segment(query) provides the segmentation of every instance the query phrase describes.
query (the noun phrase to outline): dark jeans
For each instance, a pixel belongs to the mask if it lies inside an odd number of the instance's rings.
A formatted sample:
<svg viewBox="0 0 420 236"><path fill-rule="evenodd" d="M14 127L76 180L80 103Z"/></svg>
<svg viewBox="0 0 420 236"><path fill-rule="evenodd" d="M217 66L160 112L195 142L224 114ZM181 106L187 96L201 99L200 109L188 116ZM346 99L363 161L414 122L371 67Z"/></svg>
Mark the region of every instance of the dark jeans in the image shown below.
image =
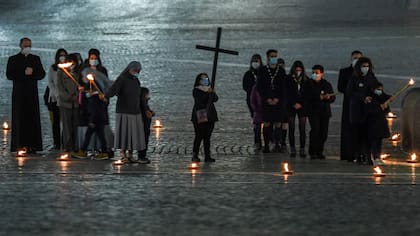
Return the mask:
<svg viewBox="0 0 420 236"><path fill-rule="evenodd" d="M306 123L307 117L302 115L301 113L294 111L290 113L289 120L289 143L291 148L295 150L295 126L296 114L298 117L298 123L299 133L300 147L302 150L305 146L306 138Z"/></svg>
<svg viewBox="0 0 420 236"><path fill-rule="evenodd" d="M61 141L60 122L60 111L58 106L56 106L56 103L51 103L49 107L50 117L52 127L54 146L54 148L60 149L61 145Z"/></svg>
<svg viewBox="0 0 420 236"><path fill-rule="evenodd" d="M92 136L95 132L101 144L101 152L107 152L107 145L105 137L104 128L104 127L102 124L101 126L97 126L93 127L88 126L88 128L86 132L84 142L82 147L81 150L86 150L89 144L91 136Z"/></svg>
<svg viewBox="0 0 420 236"><path fill-rule="evenodd" d="M258 145L262 144L261 137L261 124L263 123L258 123L254 124L254 143L256 144L260 144Z"/></svg>
<svg viewBox="0 0 420 236"><path fill-rule="evenodd" d="M330 117L325 114L318 113L314 114L310 114L308 117L311 128L309 138L309 154L312 156L318 156L323 154L324 148L324 144L327 139L328 136L329 118Z"/></svg>
<svg viewBox="0 0 420 236"><path fill-rule="evenodd" d="M204 123L200 123L202 124L194 123L193 122L195 135L194 142L193 151L194 155L198 155L201 142L203 140L205 157L208 158L210 157L210 140L212 132L214 128L215 123L213 122L208 122Z"/></svg>

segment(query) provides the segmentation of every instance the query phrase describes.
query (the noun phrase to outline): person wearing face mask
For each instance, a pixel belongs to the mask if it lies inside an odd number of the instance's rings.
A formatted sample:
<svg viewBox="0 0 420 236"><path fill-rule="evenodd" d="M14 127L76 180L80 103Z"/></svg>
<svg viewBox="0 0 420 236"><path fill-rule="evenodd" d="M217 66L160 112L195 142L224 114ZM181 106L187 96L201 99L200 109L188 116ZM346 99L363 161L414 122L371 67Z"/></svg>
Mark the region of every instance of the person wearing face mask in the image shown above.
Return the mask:
<svg viewBox="0 0 420 236"><path fill-rule="evenodd" d="M354 68L358 59L363 56L361 51L356 50L351 53L350 61L351 59L351 65L345 68L340 69L338 79L338 86L337 84L338 91L344 95L343 98L342 110L340 140L340 159L343 160L353 161L354 157L352 148L351 144L352 140L350 125L349 120L349 99L347 93L346 94L347 85L351 78L354 70Z"/></svg>
<svg viewBox="0 0 420 236"><path fill-rule="evenodd" d="M145 87L141 87L141 104L145 107L142 107L142 117L144 125L145 138L146 146L146 152L148 147L150 134L151 132L150 130L152 121L152 117L155 116L155 112L152 111L148 103L150 99L150 93L149 89Z"/></svg>
<svg viewBox="0 0 420 236"><path fill-rule="evenodd" d="M64 48L61 48L56 51L54 64L52 64L48 72L48 85L46 90L46 94L48 90L47 102L46 102L49 113L51 123L52 127L53 137L54 144L53 149L59 150L61 147L61 140L60 135L61 137L60 126L60 111L57 105L58 96L57 81L58 80L57 75L59 70L58 65L60 63L64 63L68 54Z"/></svg>
<svg viewBox="0 0 420 236"><path fill-rule="evenodd" d="M281 122L285 119L286 113L287 96L286 91L286 74L284 69L278 65L278 54L277 50L271 49L266 52L267 60L267 65L261 68L258 72L257 88L263 103L263 115L262 113L263 126L264 147L263 152L270 153L270 141L272 140L273 128L274 127L275 152L279 152L281 149L279 143L281 140Z"/></svg>
<svg viewBox="0 0 420 236"><path fill-rule="evenodd" d="M21 148L27 148L27 153L34 153L43 149L42 145L42 141L39 104L38 91L38 80L45 78L45 72L39 57L31 53L31 40L28 38L22 38L20 41L20 45L21 51L17 54L8 58L6 73L7 79L12 80L13 84L12 95L12 137L10 149L13 152Z"/></svg>
<svg viewBox="0 0 420 236"><path fill-rule="evenodd" d="M373 161L368 163L376 166L385 164L380 158L382 147L382 139L390 137L390 133L386 117L386 114L391 111L388 105L384 105L385 101L386 101L392 97L383 91L383 83L378 83L369 93L371 100L367 101L366 105L367 109L368 145L369 143L368 154L368 158Z"/></svg>
<svg viewBox="0 0 420 236"><path fill-rule="evenodd" d="M332 116L330 104L335 101L335 95L331 84L323 78L324 74L324 68L320 65L313 65L312 70L311 79L306 81L303 86L301 93L306 113L307 111L310 127L311 127L309 137L309 148L308 152L312 160L313 159L325 159L324 150L324 145L328 136L329 120Z"/></svg>
<svg viewBox="0 0 420 236"><path fill-rule="evenodd" d="M295 61L290 69L287 80L288 106L287 104L289 119L289 134L290 154L291 158L296 156L295 138L295 125L296 115L298 118L298 122L300 143L300 147L299 154L301 158L306 157L305 151L306 133L306 129L307 115L304 110L302 98L301 93L303 84L309 79L306 74L304 66L301 61Z"/></svg>
<svg viewBox="0 0 420 236"><path fill-rule="evenodd" d="M255 111L251 103L251 93L253 89L255 84L256 84L258 71L262 65L262 59L260 55L258 54L254 54L251 59L249 68L244 75L242 81L243 89L246 93L246 100L251 117L253 117L254 123L254 144L256 145L257 149L262 146L261 145L261 123L255 123Z"/></svg>
<svg viewBox="0 0 420 236"><path fill-rule="evenodd" d="M139 78L142 67L139 61L131 61L128 65L122 72L104 95L107 99L117 95L116 112L115 122L116 122L115 128L114 149L121 149L122 161L125 163L129 163L133 162L143 164L149 164L150 160L146 156L146 145L144 127L142 116L142 111L146 106L142 104L141 93L141 84ZM133 158L133 150L137 150L138 155L137 159Z"/></svg>
<svg viewBox="0 0 420 236"><path fill-rule="evenodd" d="M77 139L79 120L79 93L83 91L83 84L79 80L80 87L65 73L61 69L57 71L57 105L60 111L60 119L62 130L62 148L64 152L73 152L78 151ZM77 81L80 76L80 72L77 70L78 66L78 62L77 55L72 53L67 56L66 61L73 64L69 69L68 67L69 72Z"/></svg>
<svg viewBox="0 0 420 236"><path fill-rule="evenodd" d="M91 97L89 92L90 88L90 83L86 76L89 74L92 74L94 78L97 85L101 90L104 94L108 90L111 85L107 70L103 65L100 56L100 50L93 48L88 51L88 57L85 61L81 70L81 78L85 85L85 91L83 94L82 104L80 104L81 116L80 123L78 129L78 145L82 145L85 140L85 135L89 128L89 113L88 109L89 105L89 100ZM101 106L104 110L105 118L103 127L107 145L107 156L104 151L98 136L94 135L90 138L90 142L87 148L92 154L96 150L103 150L99 155L94 155L94 159L106 159L109 157L113 157L113 152L112 148L114 140L114 135L110 127L109 122L109 116L108 111L109 101L103 101L103 106ZM94 97L93 100L97 100ZM80 154L86 154L85 152Z"/></svg>
<svg viewBox="0 0 420 236"><path fill-rule="evenodd" d="M199 153L200 146L202 141L203 141L204 148L205 162L215 162L215 159L211 157L210 146L211 146L210 141L211 137L215 124L218 120L218 116L215 107L214 103L218 101L218 97L213 87L212 87L207 74L205 73L201 73L196 76L194 84L193 95L194 101L194 105L192 111L191 120L193 124L195 137L193 143L193 153L192 162L200 162Z"/></svg>
<svg viewBox="0 0 420 236"><path fill-rule="evenodd" d="M353 74L348 84L346 91L349 101L349 116L350 130L352 138L352 145L351 150L353 150L353 158L360 164L367 162L370 164L370 159L368 158L367 135L367 118L366 103L372 99L369 93L379 82L376 78L373 72L373 65L370 59L366 57L360 57L357 62L354 69Z"/></svg>

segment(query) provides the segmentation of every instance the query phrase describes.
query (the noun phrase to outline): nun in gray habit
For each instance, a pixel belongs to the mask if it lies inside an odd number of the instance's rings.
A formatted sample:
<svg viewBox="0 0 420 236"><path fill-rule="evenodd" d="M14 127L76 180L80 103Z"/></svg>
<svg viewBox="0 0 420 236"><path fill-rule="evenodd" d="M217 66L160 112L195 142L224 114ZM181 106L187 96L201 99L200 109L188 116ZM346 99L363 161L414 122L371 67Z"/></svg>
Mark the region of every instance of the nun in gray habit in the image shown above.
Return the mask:
<svg viewBox="0 0 420 236"><path fill-rule="evenodd" d="M140 87L139 74L141 70L141 66L140 62L132 61L128 65L118 77L105 94L106 99L117 95L115 126L116 130L115 135L115 149L121 149L122 161L127 162L138 162L144 164L150 163L150 160L146 156L146 149L144 127L141 110L143 106L141 96L141 91ZM138 158L136 161L132 155L134 150L138 150Z"/></svg>

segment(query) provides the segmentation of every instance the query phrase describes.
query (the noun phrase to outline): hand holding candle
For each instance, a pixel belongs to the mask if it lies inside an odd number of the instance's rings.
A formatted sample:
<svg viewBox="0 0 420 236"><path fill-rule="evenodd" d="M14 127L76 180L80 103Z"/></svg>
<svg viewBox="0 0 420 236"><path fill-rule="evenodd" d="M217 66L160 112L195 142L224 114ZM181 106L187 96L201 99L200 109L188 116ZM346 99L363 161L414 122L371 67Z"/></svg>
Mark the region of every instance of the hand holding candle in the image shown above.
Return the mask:
<svg viewBox="0 0 420 236"><path fill-rule="evenodd" d="M68 70L67 68L69 68L74 63L68 62L66 63L60 63L57 65L58 67L59 68L78 86L76 87L81 87L81 86L78 82L71 74Z"/></svg>
<svg viewBox="0 0 420 236"><path fill-rule="evenodd" d="M89 81L90 85L93 85L96 90L98 91L100 99L101 98L105 98L105 96L104 95L95 82L95 80L93 74L87 74L86 77Z"/></svg>
<svg viewBox="0 0 420 236"><path fill-rule="evenodd" d="M382 104L381 103L381 107L383 110L387 108L391 102L395 100L397 96L399 96L401 94L411 86L414 85L415 81L412 79L410 79L408 83L405 85Z"/></svg>

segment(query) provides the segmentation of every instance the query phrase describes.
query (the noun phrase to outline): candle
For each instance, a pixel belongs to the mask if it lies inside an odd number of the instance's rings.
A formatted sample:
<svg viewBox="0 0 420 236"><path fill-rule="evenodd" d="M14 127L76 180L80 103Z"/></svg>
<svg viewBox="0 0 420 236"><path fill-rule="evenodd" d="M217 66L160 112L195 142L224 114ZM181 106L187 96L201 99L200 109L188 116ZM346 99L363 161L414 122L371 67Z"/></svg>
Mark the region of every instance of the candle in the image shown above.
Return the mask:
<svg viewBox="0 0 420 236"><path fill-rule="evenodd" d="M400 141L400 134L398 133L396 133L391 136L391 141L397 142Z"/></svg>
<svg viewBox="0 0 420 236"><path fill-rule="evenodd" d="M389 154L381 154L380 157L381 159L385 159L391 155Z"/></svg>
<svg viewBox="0 0 420 236"><path fill-rule="evenodd" d="M156 120L154 126L153 124L153 128L162 128L163 127L160 121L161 120Z"/></svg>
<svg viewBox="0 0 420 236"><path fill-rule="evenodd" d="M192 170L195 170L199 168L199 167L198 163L194 162L190 164L188 168Z"/></svg>
<svg viewBox="0 0 420 236"><path fill-rule="evenodd" d="M71 74L67 69L68 68L74 63L69 62L67 63L59 63L57 66L72 80L78 87L82 87L81 86L78 82Z"/></svg>
<svg viewBox="0 0 420 236"><path fill-rule="evenodd" d="M282 174L286 175L290 175L293 174L293 171L289 169L289 165L287 162L283 164L283 169Z"/></svg>
<svg viewBox="0 0 420 236"><path fill-rule="evenodd" d="M390 112L387 114L387 118L392 119L398 118L397 117L394 113Z"/></svg>
<svg viewBox="0 0 420 236"><path fill-rule="evenodd" d="M384 174L379 166L376 166L374 169L374 173L372 174L376 177L385 177L386 175Z"/></svg>
<svg viewBox="0 0 420 236"><path fill-rule="evenodd" d="M418 161L416 153L412 153L410 156L410 159L407 160L408 163L417 163Z"/></svg>
<svg viewBox="0 0 420 236"><path fill-rule="evenodd" d="M18 150L17 151L16 156L19 157L25 157L26 155L26 149L20 149Z"/></svg>
<svg viewBox="0 0 420 236"><path fill-rule="evenodd" d="M125 163L121 160L117 160L113 162L113 165L117 166L122 165Z"/></svg>
<svg viewBox="0 0 420 236"><path fill-rule="evenodd" d="M387 106L388 108L389 103L390 103L395 100L396 97L398 96L415 83L413 79L410 79L408 83L405 85L399 90L394 94L387 100L382 104L381 105L381 106L384 110Z"/></svg>
<svg viewBox="0 0 420 236"><path fill-rule="evenodd" d="M56 158L60 161L65 161L69 160L69 154L67 153L63 153L65 154L60 155L60 157Z"/></svg>
<svg viewBox="0 0 420 236"><path fill-rule="evenodd" d="M99 88L96 83L94 78L93 74L87 74L86 77L89 80L90 86L90 92L92 92L91 90L92 90L91 86L93 85L98 92L101 96L105 96L104 95Z"/></svg>
<svg viewBox="0 0 420 236"><path fill-rule="evenodd" d="M7 122L4 122L3 125L3 130L7 130L5 131L10 130L10 128Z"/></svg>

